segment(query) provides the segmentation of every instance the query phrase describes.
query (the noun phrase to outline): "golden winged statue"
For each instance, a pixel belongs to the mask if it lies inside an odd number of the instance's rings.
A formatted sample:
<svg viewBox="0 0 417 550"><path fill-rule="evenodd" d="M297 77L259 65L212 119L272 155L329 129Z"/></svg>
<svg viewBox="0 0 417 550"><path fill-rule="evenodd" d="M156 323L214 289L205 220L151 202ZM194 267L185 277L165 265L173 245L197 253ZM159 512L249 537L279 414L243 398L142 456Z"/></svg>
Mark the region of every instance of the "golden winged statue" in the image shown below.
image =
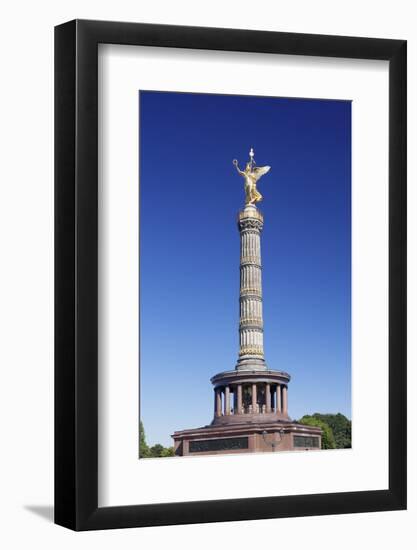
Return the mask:
<svg viewBox="0 0 417 550"><path fill-rule="evenodd" d="M238 172L245 180L244 184L245 196L245 204L248 205L254 204L262 200L262 194L256 189L257 181L265 174L269 172L271 166L255 167L254 152L252 147L249 154L251 160L247 162L245 170L240 170L237 159L232 160Z"/></svg>

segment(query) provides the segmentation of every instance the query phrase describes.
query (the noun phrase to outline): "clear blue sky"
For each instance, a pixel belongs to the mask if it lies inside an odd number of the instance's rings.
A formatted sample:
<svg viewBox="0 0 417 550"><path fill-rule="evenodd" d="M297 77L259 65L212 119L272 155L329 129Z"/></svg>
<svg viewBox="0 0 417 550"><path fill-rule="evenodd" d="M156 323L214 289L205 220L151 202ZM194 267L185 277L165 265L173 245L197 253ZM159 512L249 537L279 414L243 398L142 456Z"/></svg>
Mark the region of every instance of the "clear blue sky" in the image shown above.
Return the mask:
<svg viewBox="0 0 417 550"><path fill-rule="evenodd" d="M351 127L351 102L345 101L276 98L155 92L140 92L140 267L141 417L144 423L148 444L173 445L170 435L176 430L210 424L213 414L213 391L209 378L215 374L235 367L238 350L239 239L236 221L237 212L244 204L243 181L231 163L237 157L241 166L247 161L249 148L254 146L257 165L271 164L271 170L257 185L265 200L258 205L264 215L262 242L265 357L269 368L287 371L293 376L289 386L289 414L294 419L313 412L351 414Z"/></svg>

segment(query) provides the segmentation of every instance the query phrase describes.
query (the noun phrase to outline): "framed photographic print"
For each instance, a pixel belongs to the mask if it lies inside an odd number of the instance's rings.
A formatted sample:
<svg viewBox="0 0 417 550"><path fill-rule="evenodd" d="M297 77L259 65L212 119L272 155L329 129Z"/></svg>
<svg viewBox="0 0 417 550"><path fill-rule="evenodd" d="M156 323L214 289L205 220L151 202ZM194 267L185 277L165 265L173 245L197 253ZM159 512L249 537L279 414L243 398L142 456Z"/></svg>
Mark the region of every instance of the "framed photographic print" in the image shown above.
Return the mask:
<svg viewBox="0 0 417 550"><path fill-rule="evenodd" d="M392 510L406 508L406 41L77 20L55 27L56 280L55 523L81 530Z"/></svg>

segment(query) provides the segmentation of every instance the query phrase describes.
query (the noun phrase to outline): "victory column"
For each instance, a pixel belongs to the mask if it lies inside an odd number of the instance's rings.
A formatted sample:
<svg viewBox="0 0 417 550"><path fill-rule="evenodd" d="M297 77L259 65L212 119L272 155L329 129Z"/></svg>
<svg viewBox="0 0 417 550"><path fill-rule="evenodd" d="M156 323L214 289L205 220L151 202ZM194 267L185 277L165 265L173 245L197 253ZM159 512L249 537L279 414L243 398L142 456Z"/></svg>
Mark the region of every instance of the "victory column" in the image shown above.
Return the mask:
<svg viewBox="0 0 417 550"><path fill-rule="evenodd" d="M237 159L233 161L236 171L244 178L245 206L238 214L238 227L240 235L240 281L239 356L234 370L221 372L211 379L214 389L214 417L211 424L202 428L178 431L173 434L176 454L181 456L191 454L199 455L224 453L319 449L321 441L321 429L292 422L288 415L288 384L291 378L286 372L269 369L264 359L263 330L261 241L261 232L263 228L263 215L255 205L263 199L257 188L257 181L270 171L270 166L257 167L252 147L244 170L240 170Z"/></svg>

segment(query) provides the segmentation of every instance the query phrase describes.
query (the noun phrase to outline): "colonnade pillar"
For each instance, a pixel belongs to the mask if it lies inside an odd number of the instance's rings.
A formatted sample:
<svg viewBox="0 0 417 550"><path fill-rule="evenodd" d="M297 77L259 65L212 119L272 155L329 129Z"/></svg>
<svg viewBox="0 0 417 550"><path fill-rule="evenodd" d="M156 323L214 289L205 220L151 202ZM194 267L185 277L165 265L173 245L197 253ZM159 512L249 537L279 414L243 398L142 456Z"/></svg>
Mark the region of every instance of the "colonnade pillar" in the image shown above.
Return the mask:
<svg viewBox="0 0 417 550"><path fill-rule="evenodd" d="M283 413L286 414L287 414L288 410L288 396L287 392L288 392L287 386L283 386L282 391L283 394L282 397L283 404L282 402L283 408Z"/></svg>
<svg viewBox="0 0 417 550"><path fill-rule="evenodd" d="M240 383L237 387L237 414L240 414L242 410L242 386Z"/></svg>
<svg viewBox="0 0 417 550"><path fill-rule="evenodd" d="M282 410L281 390L281 386L279 385L278 385L276 387L276 412L281 412Z"/></svg>
<svg viewBox="0 0 417 550"><path fill-rule="evenodd" d="M270 383L266 383L266 387L265 391L266 395L266 412L269 413L271 412L271 390Z"/></svg>
<svg viewBox="0 0 417 550"><path fill-rule="evenodd" d="M257 412L256 411L257 397L257 388L256 384L252 384L252 405L253 413Z"/></svg>
<svg viewBox="0 0 417 550"><path fill-rule="evenodd" d="M221 390L220 388L216 388L215 391L215 416L220 417L222 413L222 403Z"/></svg>
<svg viewBox="0 0 417 550"><path fill-rule="evenodd" d="M214 413L215 417L228 416L232 414L231 405L231 393L233 393L233 415L245 413L243 409L243 385L242 383L230 386L228 385L216 387L214 391ZM288 414L288 387L284 384L279 384L275 385L268 382L265 383L265 406L263 410L266 414L272 412L279 413ZM261 407L258 409L257 403L258 399L258 387L257 383L251 383L251 406L252 414L263 411Z"/></svg>
<svg viewBox="0 0 417 550"><path fill-rule="evenodd" d="M229 386L225 386L224 395L225 395L224 412L225 415L230 415L230 390Z"/></svg>

